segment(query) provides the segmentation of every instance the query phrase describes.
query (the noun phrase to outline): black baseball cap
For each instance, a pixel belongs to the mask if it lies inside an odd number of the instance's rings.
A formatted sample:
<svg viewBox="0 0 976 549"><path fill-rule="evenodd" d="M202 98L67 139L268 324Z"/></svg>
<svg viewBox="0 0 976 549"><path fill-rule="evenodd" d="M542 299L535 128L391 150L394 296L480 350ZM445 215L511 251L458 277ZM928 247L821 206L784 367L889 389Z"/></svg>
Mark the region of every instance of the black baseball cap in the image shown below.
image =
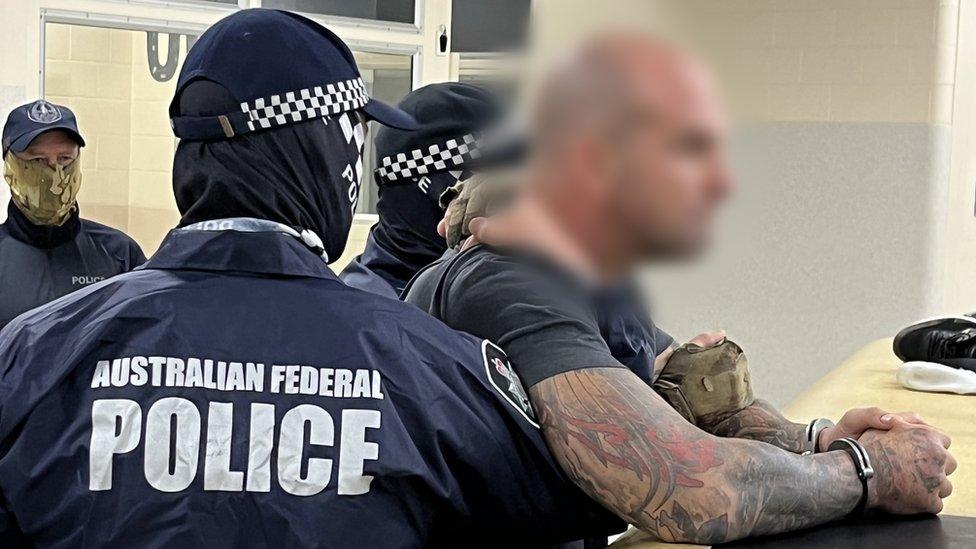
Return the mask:
<svg viewBox="0 0 976 549"><path fill-rule="evenodd" d="M323 26L305 17L285 11L257 8L238 11L217 22L201 35L188 54L180 75L169 112L174 133L181 138L195 140L227 139L234 136L318 118L329 117L353 110L363 110L369 118L386 125L408 130L416 128L418 123L409 114L369 97L352 53L341 39ZM218 116L191 116L180 111L180 94L192 83L201 80L210 81L220 85L240 104L239 108Z"/></svg>
<svg viewBox="0 0 976 549"><path fill-rule="evenodd" d="M468 83L448 82L428 85L408 93L397 106L417 119L419 127L416 131L405 131L394 128L381 128L376 135L376 175L382 184L393 184L411 182L413 178L443 171L476 169L499 164L504 153L505 158L514 158L509 149L521 149L525 143L513 136L505 136L503 144L499 130L508 122L510 114L508 106L495 94L486 88Z"/></svg>
<svg viewBox="0 0 976 549"><path fill-rule="evenodd" d="M41 134L53 130L60 130L65 132L81 146L85 146L85 142L78 129L75 115L69 108L42 100L37 101L17 107L9 114L2 132L2 151L4 156L11 150L16 153L21 153L25 151L33 140Z"/></svg>

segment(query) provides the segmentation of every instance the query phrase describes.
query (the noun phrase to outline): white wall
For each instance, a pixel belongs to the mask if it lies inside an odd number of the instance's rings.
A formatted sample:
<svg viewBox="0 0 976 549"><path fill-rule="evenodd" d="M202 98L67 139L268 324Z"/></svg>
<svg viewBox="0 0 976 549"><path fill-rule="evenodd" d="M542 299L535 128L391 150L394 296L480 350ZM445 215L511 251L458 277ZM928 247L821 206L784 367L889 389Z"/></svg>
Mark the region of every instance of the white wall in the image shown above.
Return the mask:
<svg viewBox="0 0 976 549"><path fill-rule="evenodd" d="M955 66L955 81L952 111L951 166L947 199L947 215L944 226L945 256L945 270L943 310L954 314L976 311L976 248L976 157L976 70L976 4L970 0L965 0L959 5L958 22L959 27Z"/></svg>

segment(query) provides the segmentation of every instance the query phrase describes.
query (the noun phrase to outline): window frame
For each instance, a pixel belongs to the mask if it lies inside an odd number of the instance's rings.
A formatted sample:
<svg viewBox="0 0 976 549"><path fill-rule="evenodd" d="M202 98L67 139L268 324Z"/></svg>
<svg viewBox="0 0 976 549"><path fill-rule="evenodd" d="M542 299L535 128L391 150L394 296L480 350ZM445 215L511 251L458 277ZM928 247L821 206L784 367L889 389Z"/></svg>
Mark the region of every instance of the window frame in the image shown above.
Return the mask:
<svg viewBox="0 0 976 549"><path fill-rule="evenodd" d="M64 9L67 5L79 3L68 0L42 0L39 19L37 88L39 97L45 97L47 23L64 24L145 32L150 31L185 34L200 34L219 19L245 7L260 7L260 0L238 0L238 5L201 2L197 0L88 0L92 7L105 8L124 3L116 12ZM424 41L422 25L378 23L362 19L326 16L319 14L302 14L329 27L354 51L410 56L411 64L411 90L424 85L427 81L446 80L450 70L446 65L442 75L430 75L430 67L424 65L425 56L434 57L433 39ZM448 0L416 0L416 21L422 21L424 10L431 1L450 4ZM372 223L376 221L376 214L357 213L354 218L361 223Z"/></svg>

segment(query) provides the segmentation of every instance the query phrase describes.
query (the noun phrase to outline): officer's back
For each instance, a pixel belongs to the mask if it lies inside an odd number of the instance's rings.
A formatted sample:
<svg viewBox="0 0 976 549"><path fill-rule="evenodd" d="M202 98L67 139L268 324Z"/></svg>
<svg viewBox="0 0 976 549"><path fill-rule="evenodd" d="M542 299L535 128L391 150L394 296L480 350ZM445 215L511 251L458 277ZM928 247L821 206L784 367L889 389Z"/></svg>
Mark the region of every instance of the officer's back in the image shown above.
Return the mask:
<svg viewBox="0 0 976 549"><path fill-rule="evenodd" d="M145 267L79 291L19 317L0 333L0 546L27 541L40 546L260 546L387 547L575 539L618 523L568 483L546 449L520 385L497 347L451 330L409 305L344 286L321 259L340 255L351 221L360 177L366 118L410 127L409 117L367 98L348 50L328 31L301 17L265 10L249 10L230 16L203 35L187 60L170 113L180 142L174 169L174 190L183 218ZM261 77L245 76L235 58L276 48L289 50L291 64L270 78L283 89L264 94ZM324 81L316 88L290 72L300 67ZM319 46L302 51L288 40ZM242 95L252 108L238 108Z"/></svg>

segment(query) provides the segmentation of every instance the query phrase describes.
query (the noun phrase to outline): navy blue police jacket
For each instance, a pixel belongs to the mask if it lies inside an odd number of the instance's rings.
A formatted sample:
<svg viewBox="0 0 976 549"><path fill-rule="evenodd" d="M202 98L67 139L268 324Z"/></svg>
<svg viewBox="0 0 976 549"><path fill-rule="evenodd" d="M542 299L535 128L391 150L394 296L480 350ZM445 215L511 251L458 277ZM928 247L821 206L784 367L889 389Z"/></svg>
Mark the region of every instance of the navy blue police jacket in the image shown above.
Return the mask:
<svg viewBox="0 0 976 549"><path fill-rule="evenodd" d="M298 239L275 232L172 230L152 259L142 268L87 287L18 317L0 333L0 547L27 541L40 547L356 547L489 546L516 540L529 544L575 539L619 530L624 524L584 495L566 478L546 447L520 383L500 350L487 342L454 331L410 305L347 287Z"/></svg>
<svg viewBox="0 0 976 549"><path fill-rule="evenodd" d="M343 282L352 287L387 297L397 298L413 274L409 272L409 268L393 254L386 250L376 242L371 229L363 253L351 260L342 271L339 276ZM409 273L404 277L404 272Z"/></svg>
<svg viewBox="0 0 976 549"><path fill-rule="evenodd" d="M19 314L93 283L130 270L147 260L138 245L129 237L120 231L92 221L80 219L76 209L61 226L38 226L31 223L11 201L8 207L8 218L0 227L0 328Z"/></svg>

